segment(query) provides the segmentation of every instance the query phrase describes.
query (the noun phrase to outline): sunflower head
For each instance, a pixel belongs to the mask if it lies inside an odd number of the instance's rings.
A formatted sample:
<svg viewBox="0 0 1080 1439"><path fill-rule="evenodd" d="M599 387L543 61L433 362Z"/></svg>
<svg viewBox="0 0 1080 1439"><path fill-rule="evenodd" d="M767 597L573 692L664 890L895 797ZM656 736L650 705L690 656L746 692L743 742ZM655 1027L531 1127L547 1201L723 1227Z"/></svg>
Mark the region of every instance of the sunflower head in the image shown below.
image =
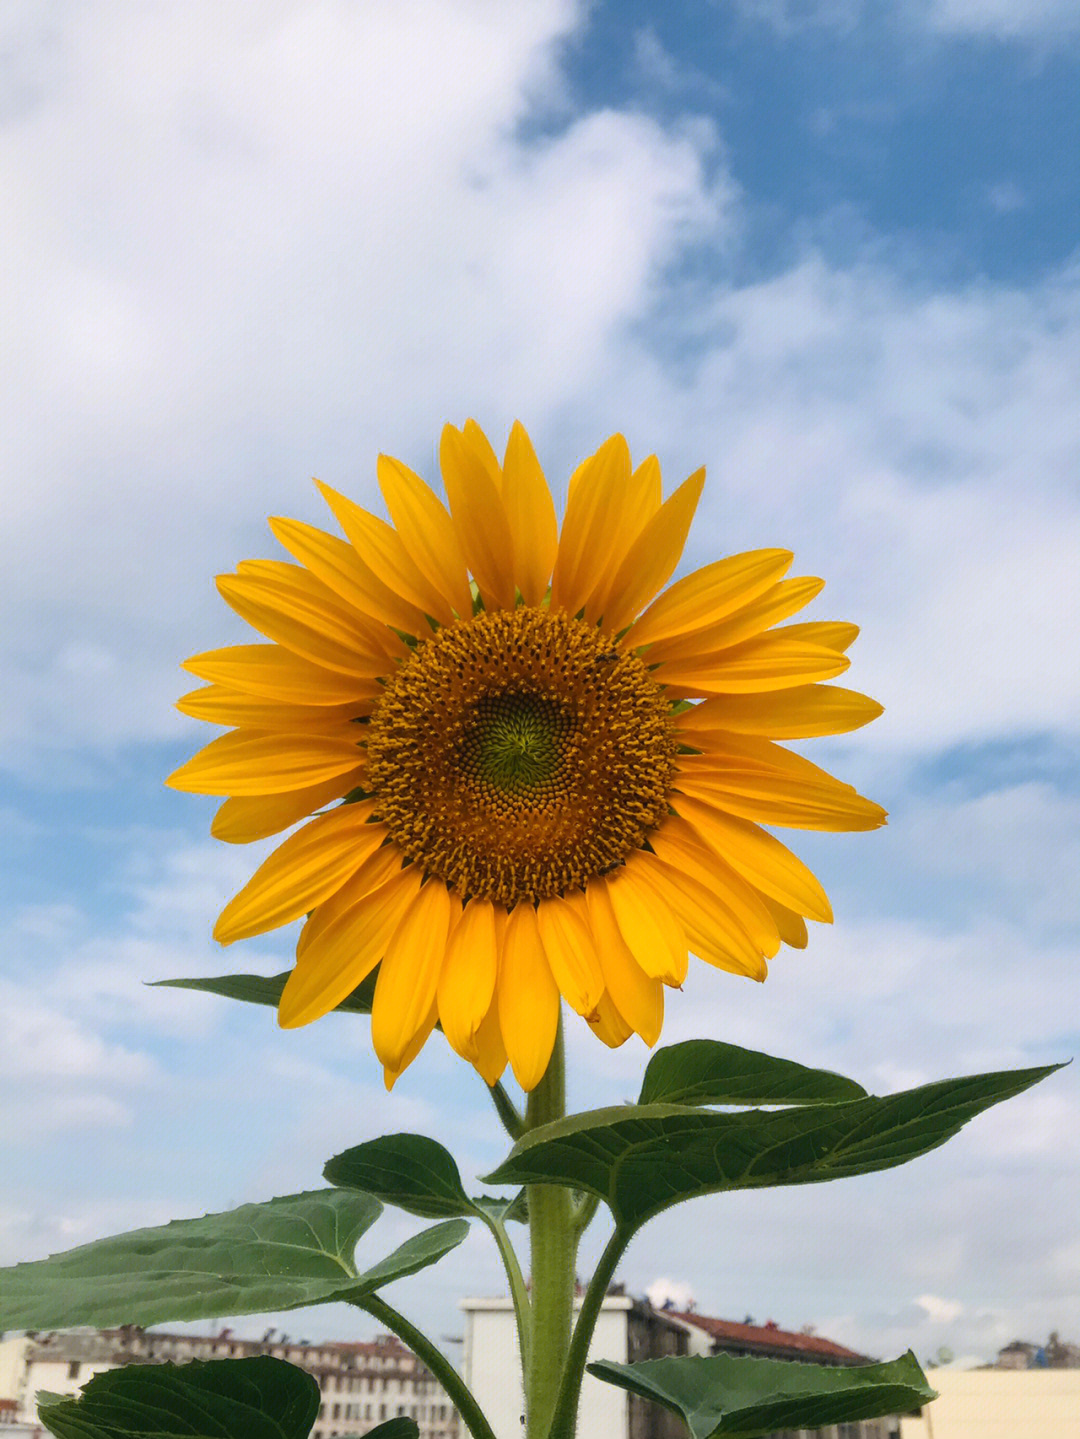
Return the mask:
<svg viewBox="0 0 1080 1439"><path fill-rule="evenodd" d="M306 917L278 1017L289 1028L319 1018L377 968L371 1033L389 1085L416 1055L438 1022L452 1046L492 1084L508 1062L526 1090L540 1081L551 1055L562 999L610 1046L638 1033L651 1046L662 1028L664 986L682 986L689 950L716 967L761 980L780 943L806 945L805 919L830 920L828 901L815 878L770 831L774 826L866 830L884 822L884 811L776 741L852 730L881 712L866 696L825 683L844 672L855 627L827 621L781 625L819 592L821 580L785 578L792 554L768 549L719 560L671 584L702 487L701 471L664 499L655 457L633 468L624 438L615 435L573 473L561 527L527 433L516 423L501 463L477 425L444 431L440 458L447 503L401 462L381 456L377 471L390 522L321 485L343 536L280 518L270 525L292 560L247 561L217 583L225 599L265 640L197 655L185 666L207 683L179 701L181 711L228 728L169 778L175 788L225 796L212 830L230 843L290 832L223 911L214 933L225 944Z"/></svg>

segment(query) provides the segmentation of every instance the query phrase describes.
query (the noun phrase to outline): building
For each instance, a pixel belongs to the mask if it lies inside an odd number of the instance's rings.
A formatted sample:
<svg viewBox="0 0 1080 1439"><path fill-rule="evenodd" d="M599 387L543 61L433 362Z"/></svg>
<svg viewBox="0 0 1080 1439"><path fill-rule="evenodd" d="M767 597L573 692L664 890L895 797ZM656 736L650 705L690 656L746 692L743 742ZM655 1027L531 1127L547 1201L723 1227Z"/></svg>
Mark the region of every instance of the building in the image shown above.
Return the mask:
<svg viewBox="0 0 1080 1439"><path fill-rule="evenodd" d="M917 1415L904 1417L901 1422L901 1439L1075 1439L1080 1432L1080 1369L1038 1367L1016 1369L995 1367L966 1370L939 1367L930 1369L927 1377L940 1396Z"/></svg>
<svg viewBox="0 0 1080 1439"><path fill-rule="evenodd" d="M1044 1345L1023 1341L1014 1341L1000 1349L993 1367L1000 1369L1022 1369L1037 1368L1070 1369L1080 1368L1080 1345L1062 1342L1057 1331L1052 1331Z"/></svg>
<svg viewBox="0 0 1080 1439"><path fill-rule="evenodd" d="M738 1324L689 1312L653 1308L647 1300L632 1299L615 1285L604 1301L589 1352L589 1361L603 1358L626 1364L670 1355L747 1354L829 1365L867 1364L871 1359L806 1331L794 1333L769 1325ZM463 1363L464 1378L490 1420L497 1439L520 1439L523 1397L514 1313L509 1298L468 1298L460 1304L467 1317ZM586 1375L582 1388L579 1433L609 1439L685 1439L685 1425L669 1411ZM823 1439L900 1439L900 1421L895 1415L877 1420L851 1423L814 1432Z"/></svg>
<svg viewBox="0 0 1080 1439"><path fill-rule="evenodd" d="M75 1396L95 1373L127 1365L237 1358L266 1353L306 1369L319 1383L322 1404L310 1439L335 1439L339 1436L361 1436L384 1420L404 1415L416 1419L422 1439L459 1439L458 1416L446 1393L419 1359L393 1336L383 1335L370 1342L309 1344L269 1330L260 1340L242 1339L227 1328L212 1336L166 1333L130 1326L107 1331L81 1330L34 1333L0 1340L0 1424L26 1426L13 1432L44 1433L36 1427L35 1393L42 1390Z"/></svg>
<svg viewBox="0 0 1080 1439"><path fill-rule="evenodd" d="M465 1381L490 1422L497 1439L520 1439L523 1431L524 1396L513 1303L508 1297L469 1297L460 1302L466 1317L463 1369ZM661 1311L653 1310L648 1301L632 1299L615 1285L604 1301L588 1355L590 1361L602 1358L631 1362L689 1353L686 1328ZM685 1427L671 1412L586 1375L582 1386L578 1433L608 1439L685 1439ZM574 1311L581 1306L579 1294Z"/></svg>
<svg viewBox="0 0 1080 1439"><path fill-rule="evenodd" d="M748 1320L740 1323L703 1316L694 1311L664 1311L702 1336L691 1344L690 1352L709 1354L722 1353L800 1361L828 1365L858 1365L874 1362L867 1357L817 1335L809 1328L797 1332L782 1330L771 1320L759 1326Z"/></svg>

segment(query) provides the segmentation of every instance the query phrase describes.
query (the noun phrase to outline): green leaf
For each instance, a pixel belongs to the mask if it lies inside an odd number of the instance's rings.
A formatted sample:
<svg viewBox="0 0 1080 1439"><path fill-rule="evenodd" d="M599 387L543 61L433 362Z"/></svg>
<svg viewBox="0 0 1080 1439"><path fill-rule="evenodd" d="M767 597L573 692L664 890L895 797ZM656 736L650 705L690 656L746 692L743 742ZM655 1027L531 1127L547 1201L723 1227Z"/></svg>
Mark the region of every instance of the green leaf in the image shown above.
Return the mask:
<svg viewBox="0 0 1080 1439"><path fill-rule="evenodd" d="M419 1428L415 1420L406 1416L399 1416L378 1425L373 1429L365 1431L365 1439L419 1439Z"/></svg>
<svg viewBox="0 0 1080 1439"><path fill-rule="evenodd" d="M466 1194L455 1159L443 1145L425 1136L409 1134L383 1136L351 1148L329 1160L322 1173L331 1184L376 1195L379 1199L423 1218L476 1217L480 1211L503 1222L510 1220L527 1221L524 1192L507 1199L485 1196L474 1199Z"/></svg>
<svg viewBox="0 0 1080 1439"><path fill-rule="evenodd" d="M428 1228L364 1272L357 1271L353 1256L356 1243L383 1210L377 1198L351 1190L332 1189L287 1196L229 1211L114 1236L41 1260L0 1271L0 1330L157 1323L288 1309L359 1296L435 1262L464 1239L469 1227L460 1220Z"/></svg>
<svg viewBox="0 0 1080 1439"><path fill-rule="evenodd" d="M436 1141L421 1135L403 1133L384 1136L351 1148L332 1158L324 1167L323 1176L332 1184L373 1194L383 1201L422 1217L473 1216L476 1211L463 1187L457 1165L449 1151Z"/></svg>
<svg viewBox="0 0 1080 1439"><path fill-rule="evenodd" d="M1061 1066L1057 1065L942 1081L886 1097L870 1096L848 1102L769 1111L718 1112L664 1103L604 1109L571 1116L534 1130L517 1142L505 1161L486 1179L492 1183L549 1183L588 1190L607 1202L620 1226L634 1229L661 1211L684 1200L719 1191L825 1181L897 1166L942 1144L983 1109L1023 1091Z"/></svg>
<svg viewBox="0 0 1080 1439"><path fill-rule="evenodd" d="M474 1197L473 1204L492 1218L503 1224L510 1222L528 1223L528 1209L526 1192L523 1187L514 1195L508 1199L491 1196L482 1196Z"/></svg>
<svg viewBox="0 0 1080 1439"><path fill-rule="evenodd" d="M152 982L149 987L173 987L206 992L241 1001L277 1007L291 970L272 976L238 974L201 978L180 978ZM336 1006L336 1010L370 1014L377 975L373 972L348 996Z"/></svg>
<svg viewBox="0 0 1080 1439"><path fill-rule="evenodd" d="M802 1104L846 1101L866 1096L866 1091L852 1079L713 1040L692 1040L661 1049L654 1054L645 1070L639 1104L670 1103L687 1105Z"/></svg>
<svg viewBox="0 0 1080 1439"><path fill-rule="evenodd" d="M906 1414L936 1398L911 1351L890 1363L850 1367L828 1367L817 1364L733 1356L725 1354L661 1359L629 1365L600 1360L586 1367L595 1377L665 1406L683 1418L694 1439L734 1435L746 1439L782 1430L810 1430L892 1414Z"/></svg>
<svg viewBox="0 0 1080 1439"><path fill-rule="evenodd" d="M135 1365L98 1374L85 1385L77 1399L39 1395L39 1417L57 1439L198 1439L308 1439L319 1409L320 1391L314 1378L301 1369L268 1355L248 1358L173 1365Z"/></svg>

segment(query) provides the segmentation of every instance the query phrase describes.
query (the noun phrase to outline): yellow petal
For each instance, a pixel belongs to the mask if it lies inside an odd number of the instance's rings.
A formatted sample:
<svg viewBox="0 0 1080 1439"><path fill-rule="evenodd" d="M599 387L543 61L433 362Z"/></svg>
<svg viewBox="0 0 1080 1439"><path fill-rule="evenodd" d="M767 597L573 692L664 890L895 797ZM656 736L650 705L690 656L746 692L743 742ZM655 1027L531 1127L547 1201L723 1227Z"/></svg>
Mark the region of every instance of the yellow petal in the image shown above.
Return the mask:
<svg viewBox="0 0 1080 1439"><path fill-rule="evenodd" d="M218 809L211 825L211 835L227 843L247 843L271 836L310 816L359 785L364 772L362 766L353 771L318 785L277 795L237 796L226 799Z"/></svg>
<svg viewBox="0 0 1080 1439"><path fill-rule="evenodd" d="M504 1072L507 1062L507 1054L500 1027L498 1011L498 997L494 995L486 1015L475 1034L475 1053L470 1057L472 1063L489 1087L494 1086Z"/></svg>
<svg viewBox="0 0 1080 1439"><path fill-rule="evenodd" d="M182 667L198 677L239 691L284 703L323 707L356 702L363 704L382 694L382 687L375 679L362 679L325 669L274 643L231 646L198 654L185 661Z"/></svg>
<svg viewBox="0 0 1080 1439"><path fill-rule="evenodd" d="M634 863L636 856L632 855L629 862L600 881L594 880L593 884L602 883L623 940L646 975L670 985L681 986L686 977L688 965L686 934L666 899L643 879L640 865Z"/></svg>
<svg viewBox="0 0 1080 1439"><path fill-rule="evenodd" d="M700 753L679 755L677 760L680 770L705 778L718 776L721 781L729 770L756 769L769 774L788 774L806 782L814 782L830 790L838 790L846 794L855 794L853 787L840 781L802 755L760 736L742 735L716 730Z"/></svg>
<svg viewBox="0 0 1080 1439"><path fill-rule="evenodd" d="M854 642L860 632L859 626L845 622L814 621L781 627L776 633L787 639L821 646L843 654Z"/></svg>
<svg viewBox="0 0 1080 1439"><path fill-rule="evenodd" d="M765 895L764 901L775 919L782 941L792 948L805 949L808 943L808 934L805 920L798 914Z"/></svg>
<svg viewBox="0 0 1080 1439"><path fill-rule="evenodd" d="M278 734L269 735L251 731L238 730L217 738L169 776L165 783L176 790L213 795L259 795L276 794L312 786L354 770L362 756L357 744L331 736Z"/></svg>
<svg viewBox="0 0 1080 1439"><path fill-rule="evenodd" d="M372 679L386 674L391 666L387 636L405 653L405 646L384 626L380 627L315 593L312 588L282 575L271 575L245 570L235 575L218 576L217 588L229 605L254 628L315 664L352 676ZM298 567L282 566L300 576L307 573ZM319 583L309 576L313 585Z"/></svg>
<svg viewBox="0 0 1080 1439"><path fill-rule="evenodd" d="M389 593L399 595L424 613L444 624L450 624L455 617L453 607L423 575L394 528L323 483L316 480L317 486L361 560Z"/></svg>
<svg viewBox="0 0 1080 1439"><path fill-rule="evenodd" d="M807 685L768 694L726 695L706 700L674 718L687 744L702 748L718 730L767 736L777 739L794 739L849 732L870 722L883 712L883 707L873 699L851 690L829 685Z"/></svg>
<svg viewBox="0 0 1080 1439"><path fill-rule="evenodd" d="M501 494L504 482L498 459L485 433L476 421L470 418L466 420L462 430L462 435L466 444L483 465Z"/></svg>
<svg viewBox="0 0 1080 1439"><path fill-rule="evenodd" d="M418 1056L434 1029L437 1019L437 1005L433 1002L424 1020L413 1036L406 1048L396 1068L384 1065L384 1083L387 1091L392 1090L397 1080Z"/></svg>
<svg viewBox="0 0 1080 1439"><path fill-rule="evenodd" d="M296 944L296 955L298 959L347 913L357 906L372 893L404 873L402 862L404 856L394 843L388 843L377 849L343 885L311 913L302 928Z"/></svg>
<svg viewBox="0 0 1080 1439"><path fill-rule="evenodd" d="M186 715L214 724L267 731L279 729L297 733L330 733L359 740L364 736L355 721L371 711L369 702L337 706L310 706L285 704L233 690L221 685L208 685L182 696L175 707Z"/></svg>
<svg viewBox="0 0 1080 1439"><path fill-rule="evenodd" d="M630 548L640 535L645 525L658 512L662 497L660 466L656 456L649 456L630 476L623 489L615 514L615 523L596 545L598 563L596 584L585 605L585 618L591 623L599 622L611 606L618 582L620 567Z"/></svg>
<svg viewBox="0 0 1080 1439"><path fill-rule="evenodd" d="M604 982L585 906L585 896L579 892L558 898L542 900L537 907L537 928L550 968L560 992L574 1010L586 1016L594 1009L604 988Z"/></svg>
<svg viewBox="0 0 1080 1439"><path fill-rule="evenodd" d="M440 446L440 463L453 521L465 558L488 608L513 608L516 601L514 577L514 548L509 524L499 491L491 476L455 427L448 425L443 430Z"/></svg>
<svg viewBox="0 0 1080 1439"><path fill-rule="evenodd" d="M699 957L721 968L760 980L765 978L767 967L759 948L752 942L736 916L707 885L679 868L654 857L648 871L648 878L664 896L685 930L690 946Z"/></svg>
<svg viewBox="0 0 1080 1439"><path fill-rule="evenodd" d="M515 422L510 433L504 460L502 495L514 549L515 577L525 605L538 605L546 593L558 548L558 525L550 491L528 435L520 422Z"/></svg>
<svg viewBox="0 0 1080 1439"><path fill-rule="evenodd" d="M561 608L572 616L582 609L602 576L608 536L619 531L621 500L629 482L631 472L630 451L622 434L614 434L577 468L570 480L567 502L551 584L551 608Z"/></svg>
<svg viewBox="0 0 1080 1439"><path fill-rule="evenodd" d="M705 470L701 469L684 481L646 524L624 558L612 585L612 598L605 611L604 628L616 632L624 629L667 582L679 562L704 484Z"/></svg>
<svg viewBox="0 0 1080 1439"><path fill-rule="evenodd" d="M610 995L605 991L601 996L594 1010L586 1018L593 1033L609 1048L618 1048L627 1040L634 1031L617 1009Z"/></svg>
<svg viewBox="0 0 1080 1439"><path fill-rule="evenodd" d="M809 576L780 581L756 600L740 609L724 621L674 638L661 640L650 647L647 658L649 663L656 661L676 661L713 654L757 635L806 606L824 588L824 581Z"/></svg>
<svg viewBox="0 0 1080 1439"><path fill-rule="evenodd" d="M821 645L788 638L786 629L771 631L711 656L660 665L654 673L655 679L669 688L673 695L690 694L704 695L774 691L834 677L848 668L850 663L843 655Z"/></svg>
<svg viewBox="0 0 1080 1439"><path fill-rule="evenodd" d="M646 974L624 941L612 908L606 882L596 880L588 886L586 893L591 924L607 993L627 1024L652 1048L661 1033L663 1019L663 985L661 981Z"/></svg>
<svg viewBox="0 0 1080 1439"><path fill-rule="evenodd" d="M281 545L340 597L362 613L381 623L418 637L430 633L424 611L384 585L358 555L353 545L312 526L288 518L272 517L268 524Z"/></svg>
<svg viewBox="0 0 1080 1439"><path fill-rule="evenodd" d="M372 1044L379 1059L389 1070L399 1070L406 1052L436 1000L438 977L443 964L453 907L460 905L438 878L427 882L404 914L388 942L379 970L372 1010Z"/></svg>
<svg viewBox="0 0 1080 1439"><path fill-rule="evenodd" d="M427 580L463 619L472 616L472 597L466 570L466 563L451 516L433 492L416 473L396 459L380 454L377 466L379 485L392 520L409 553Z"/></svg>
<svg viewBox="0 0 1080 1439"><path fill-rule="evenodd" d="M715 776L681 770L676 779L676 789L686 795L716 806L734 815L767 825L835 832L875 830L886 822L886 811L848 787L834 783L831 787L801 780L789 775L773 774L757 769L732 767Z"/></svg>
<svg viewBox="0 0 1080 1439"><path fill-rule="evenodd" d="M793 560L792 552L780 549L764 549L734 555L697 570L674 583L657 598L634 623L627 637L627 643L633 647L671 638L715 625L768 590L787 571Z"/></svg>
<svg viewBox="0 0 1080 1439"><path fill-rule="evenodd" d="M707 846L767 897L773 898L799 913L823 922L832 922L832 910L824 891L811 871L778 840L757 825L735 817L714 806L684 795L676 798L675 807Z"/></svg>
<svg viewBox="0 0 1080 1439"><path fill-rule="evenodd" d="M439 1018L449 1043L462 1057L471 1058L475 1050L475 1036L491 1006L497 977L497 944L495 906L488 900L472 899L465 907L450 934L437 988Z"/></svg>
<svg viewBox="0 0 1080 1439"><path fill-rule="evenodd" d="M678 815L671 814L650 836L650 843L658 858L688 874L711 890L732 914L757 950L767 957L775 956L780 944L780 936L771 908L758 890L750 885L715 853L704 845L690 825Z"/></svg>
<svg viewBox="0 0 1080 1439"><path fill-rule="evenodd" d="M342 806L317 817L278 846L222 911L214 928L214 938L224 944L279 928L313 909L345 882L387 837L386 826L368 823L373 807L371 800Z"/></svg>
<svg viewBox="0 0 1080 1439"><path fill-rule="evenodd" d="M554 1046L559 1017L559 992L541 942L533 905L519 902L510 913L504 934L498 984L498 1017L504 1044L516 1079L524 1090L530 1091L539 1083L547 1069Z"/></svg>
<svg viewBox="0 0 1080 1439"><path fill-rule="evenodd" d="M403 915L416 896L421 878L415 865L373 891L343 914L299 955L279 1002L279 1024L284 1028L299 1027L323 1016L344 1000L381 961L387 945Z"/></svg>

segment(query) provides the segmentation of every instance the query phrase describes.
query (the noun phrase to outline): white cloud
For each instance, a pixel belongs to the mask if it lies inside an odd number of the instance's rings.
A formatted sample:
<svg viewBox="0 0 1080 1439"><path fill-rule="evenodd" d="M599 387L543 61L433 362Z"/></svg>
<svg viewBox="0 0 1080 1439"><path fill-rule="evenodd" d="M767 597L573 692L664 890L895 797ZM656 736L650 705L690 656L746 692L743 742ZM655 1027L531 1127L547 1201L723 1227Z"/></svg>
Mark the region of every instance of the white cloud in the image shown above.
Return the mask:
<svg viewBox="0 0 1080 1439"><path fill-rule="evenodd" d="M1080 34L1080 14L1073 0L911 0L912 6L930 28L944 35L975 36L1000 40L1016 39L1046 41L1068 38Z"/></svg>
<svg viewBox="0 0 1080 1439"><path fill-rule="evenodd" d="M918 1297L916 1302L925 1312L928 1318L934 1322L950 1322L960 1317L964 1310L963 1304L957 1301L948 1300L932 1294L923 1294Z"/></svg>
<svg viewBox="0 0 1080 1439"><path fill-rule="evenodd" d="M642 115L606 110L558 120L550 134L523 142L519 124L549 118L559 46L580 20L580 7L560 0L505 7L479 0L470 5L274 5L254 14L206 4L131 12L93 6L67 14L50 40L63 62L42 75L24 114L0 132L0 150L18 203L4 209L4 247L21 282L5 291L5 368L16 376L0 435L7 472L23 477L4 529L5 605L19 620L5 631L8 739L23 746L109 743L181 733L171 709L178 658L228 632L208 580L252 545L268 546L259 521L266 511L315 507L305 484L312 469L353 490L369 490L377 448L430 454L444 418L523 402L542 415L588 384L617 327L641 313L679 242L723 227L724 184L705 179L706 128L666 128ZM39 65L34 43L16 33L14 47Z"/></svg>

